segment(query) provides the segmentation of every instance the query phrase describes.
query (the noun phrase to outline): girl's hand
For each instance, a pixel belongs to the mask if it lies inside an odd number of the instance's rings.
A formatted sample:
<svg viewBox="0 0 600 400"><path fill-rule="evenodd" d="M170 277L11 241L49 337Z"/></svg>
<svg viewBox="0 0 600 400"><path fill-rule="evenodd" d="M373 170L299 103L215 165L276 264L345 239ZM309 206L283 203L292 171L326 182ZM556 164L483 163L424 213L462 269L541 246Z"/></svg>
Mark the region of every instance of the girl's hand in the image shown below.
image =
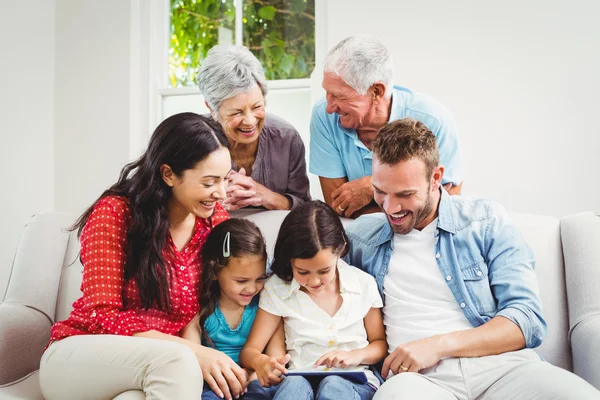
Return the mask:
<svg viewBox="0 0 600 400"><path fill-rule="evenodd" d="M328 368L345 368L358 366L362 363L363 359L360 349L356 350L348 351L335 350L327 353L322 356L315 362L314 367L324 365Z"/></svg>
<svg viewBox="0 0 600 400"><path fill-rule="evenodd" d="M281 382L283 378L281 376L288 372L285 366L292 357L288 354L279 358L272 357L262 354L254 364L257 377L262 387L269 387L275 385Z"/></svg>
<svg viewBox="0 0 600 400"><path fill-rule="evenodd" d="M204 381L206 382L217 396L229 400L241 396L246 390L248 382L248 375L246 371L237 364L227 355L219 351L203 346L199 346L195 353L202 371Z"/></svg>

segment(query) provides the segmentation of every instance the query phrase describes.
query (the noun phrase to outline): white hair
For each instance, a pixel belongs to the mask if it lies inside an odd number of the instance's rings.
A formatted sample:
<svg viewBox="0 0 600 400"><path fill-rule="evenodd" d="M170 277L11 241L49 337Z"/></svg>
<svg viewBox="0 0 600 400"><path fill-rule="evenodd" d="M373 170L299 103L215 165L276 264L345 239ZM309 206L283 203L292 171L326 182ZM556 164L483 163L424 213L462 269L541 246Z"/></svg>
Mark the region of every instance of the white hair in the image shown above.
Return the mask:
<svg viewBox="0 0 600 400"><path fill-rule="evenodd" d="M369 88L376 82L381 81L385 84L386 88L385 97L390 97L392 92L393 68L393 61L389 52L383 44L375 38L370 36L351 36L344 39L329 51L324 61L324 71L334 73L341 77L344 81L358 93L362 95L366 94Z"/></svg>
<svg viewBox="0 0 600 400"><path fill-rule="evenodd" d="M208 51L207 56L203 61L198 76L198 86L206 101L213 112L217 113L223 101L239 94L247 92L258 85L264 97L267 92L267 83L261 63L246 47L238 45L216 45Z"/></svg>

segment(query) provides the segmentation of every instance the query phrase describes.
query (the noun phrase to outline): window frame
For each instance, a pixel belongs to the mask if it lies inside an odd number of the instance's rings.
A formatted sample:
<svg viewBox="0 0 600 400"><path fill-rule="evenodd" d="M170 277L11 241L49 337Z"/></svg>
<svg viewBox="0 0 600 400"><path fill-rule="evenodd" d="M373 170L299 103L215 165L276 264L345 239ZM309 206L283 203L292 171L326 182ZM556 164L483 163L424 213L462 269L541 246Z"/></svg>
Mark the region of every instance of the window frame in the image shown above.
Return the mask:
<svg viewBox="0 0 600 400"><path fill-rule="evenodd" d="M130 107L131 111L130 126L130 157L136 159L145 148L150 132L162 121L163 109L162 105L165 97L183 95L200 94L198 87L194 86L174 88L169 86L168 77L168 59L170 32L170 0L132 0L130 4L131 31L130 44ZM267 80L269 91L280 91L302 89L310 89L315 93L315 97L320 97L322 93L320 86L316 88L312 85L312 75L321 71L321 66L327 50L327 30L323 23L327 20L327 0L315 0L315 66L310 78L278 80ZM236 42L241 40L242 29L238 29L238 24L242 24L242 14L236 13ZM237 7L241 6L243 0L235 0Z"/></svg>

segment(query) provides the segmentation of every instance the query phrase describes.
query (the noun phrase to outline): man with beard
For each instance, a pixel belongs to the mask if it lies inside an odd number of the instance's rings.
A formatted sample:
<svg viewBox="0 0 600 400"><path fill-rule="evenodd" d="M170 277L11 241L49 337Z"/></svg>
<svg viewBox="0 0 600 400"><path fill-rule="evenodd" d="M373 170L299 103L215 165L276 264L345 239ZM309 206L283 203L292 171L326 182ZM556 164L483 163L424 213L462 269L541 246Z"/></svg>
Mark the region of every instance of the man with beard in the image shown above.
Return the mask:
<svg viewBox="0 0 600 400"><path fill-rule="evenodd" d="M599 399L600 392L576 375L543 361L532 349L540 345L546 332L534 269L534 255L501 206L486 199L451 196L441 188L445 168L440 163L435 137L425 125L412 119L403 119L391 123L382 128L374 142L372 180L375 200L385 214L364 215L347 227L352 249L345 260L375 276L385 304L383 309L389 353L382 366L382 376L387 379L373 399L504 399L511 398L534 399Z"/></svg>

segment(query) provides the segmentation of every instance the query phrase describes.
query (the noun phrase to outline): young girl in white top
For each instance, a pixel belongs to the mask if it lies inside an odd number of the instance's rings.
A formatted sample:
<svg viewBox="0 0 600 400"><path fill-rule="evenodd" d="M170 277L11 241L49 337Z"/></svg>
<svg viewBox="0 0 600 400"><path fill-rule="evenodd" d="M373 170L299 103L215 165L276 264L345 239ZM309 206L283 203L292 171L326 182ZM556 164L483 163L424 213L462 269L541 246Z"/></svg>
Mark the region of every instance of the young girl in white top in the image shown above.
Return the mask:
<svg viewBox="0 0 600 400"><path fill-rule="evenodd" d="M387 353L384 327L381 312L382 302L374 278L357 268L348 265L341 259L348 251L348 240L339 217L331 208L321 201L312 201L299 206L290 212L282 223L274 251L274 259L271 268L274 275L267 282L260 298L259 309L248 339L240 355L241 364L256 371L260 384L266 387L278 385L267 391L276 399L331 399L350 398L371 399L380 382L367 367L380 361ZM358 383L333 375L318 379L293 376L282 378L288 371L284 365L289 360L289 370L321 366L342 368L353 367L363 367L368 379L368 383ZM285 359L270 357L262 352L271 336L281 334L277 329L282 319L284 323L285 341L288 354Z"/></svg>

